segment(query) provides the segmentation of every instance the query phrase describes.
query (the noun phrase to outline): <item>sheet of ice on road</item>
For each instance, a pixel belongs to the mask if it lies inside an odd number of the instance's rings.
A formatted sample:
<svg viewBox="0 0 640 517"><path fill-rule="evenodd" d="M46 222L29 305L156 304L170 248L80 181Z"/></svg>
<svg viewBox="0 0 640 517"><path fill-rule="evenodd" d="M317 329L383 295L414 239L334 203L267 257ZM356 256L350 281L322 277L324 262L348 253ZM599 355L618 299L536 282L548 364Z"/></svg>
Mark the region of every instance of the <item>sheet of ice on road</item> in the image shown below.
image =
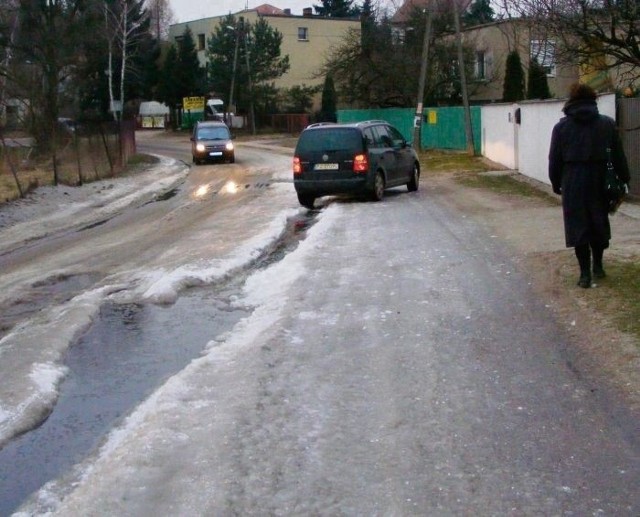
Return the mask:
<svg viewBox="0 0 640 517"><path fill-rule="evenodd" d="M290 185L277 184L271 188L272 206L268 211L257 212L258 206L250 206L245 212L247 232L232 235L241 243L225 255L208 258L201 256L194 260L182 252L167 253L167 268L141 269L118 275L111 283L93 291L84 293L63 304L42 310L29 320L16 326L0 340L0 358L6 364L15 364L14 368L4 374L0 390L0 446L12 437L34 427L48 415L54 406L58 395L58 387L66 372L60 361L65 351L89 326L104 299L112 299L118 302L169 303L174 302L180 290L190 286L212 283L249 265L280 236L286 226L288 218L300 212L299 208L282 208L294 205ZM4 226L0 235L1 247L11 247L17 242L42 237L44 233L82 222L94 220L102 214L112 215L124 207L184 178L184 168L162 159L160 167L152 172L122 179L102 192L103 188L96 184L75 190L70 197L64 189L45 190L36 203L25 211L24 202L2 208ZM262 213L261 220L254 219Z"/></svg>
<svg viewBox="0 0 640 517"><path fill-rule="evenodd" d="M179 428L183 426L199 430L209 419L208 413L215 410L216 402L210 399L209 376L225 378L229 376L228 366L234 363L239 354L249 352L258 338L268 331L287 302L285 293L304 273L304 261L327 238L326 234L341 215L339 206L331 206L326 211L294 253L267 269L258 271L247 279L243 296L236 301L238 305L254 308L252 314L238 323L231 333L211 342L204 357L195 360L181 372L173 377L134 411L119 429L114 430L98 455L98 459L89 459L79 488L57 508L60 488L55 483L41 490L34 502L27 506L27 512L31 508L66 513L77 504L84 505L96 495L85 495L85 490L91 490L93 476L101 476L106 473L117 478L131 469L131 460L139 467L139 487L159 486L160 480L154 476L163 476L154 461L165 461L179 449L182 456L194 458L198 470L199 445L190 445L186 435ZM227 400L242 396L243 388L239 379L229 379L228 394L216 393ZM123 451L139 440L144 442L135 458ZM153 461L145 451L155 450L160 446L168 451ZM169 281L165 284L171 292L175 282ZM209 498L210 494L202 493L201 497ZM153 497L159 496L153 489ZM144 506L137 510L144 512Z"/></svg>

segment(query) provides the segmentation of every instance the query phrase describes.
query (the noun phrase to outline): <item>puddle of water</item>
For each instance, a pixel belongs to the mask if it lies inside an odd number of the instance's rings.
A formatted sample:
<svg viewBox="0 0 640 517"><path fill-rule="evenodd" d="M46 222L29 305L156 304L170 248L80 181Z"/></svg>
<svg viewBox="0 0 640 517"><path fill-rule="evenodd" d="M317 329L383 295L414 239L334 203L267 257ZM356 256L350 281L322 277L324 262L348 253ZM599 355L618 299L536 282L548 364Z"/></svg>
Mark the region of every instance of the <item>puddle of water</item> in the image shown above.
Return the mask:
<svg viewBox="0 0 640 517"><path fill-rule="evenodd" d="M172 198L176 196L179 191L178 187L173 189L168 191L160 195L156 196L155 201L165 201Z"/></svg>
<svg viewBox="0 0 640 517"><path fill-rule="evenodd" d="M243 281L252 270L266 267L280 260L305 238L307 229L315 222L318 212L309 211L290 219L281 238L257 260L251 269L233 276L222 285L190 289L171 306L108 304L101 308L100 314L86 335L68 350L65 364L70 370L61 388L60 397L51 415L41 426L9 443L0 452L0 516L10 515L32 494L46 483L67 473L97 447L111 430L142 401L170 377L181 370L194 358L198 357L209 342L221 334L229 331L247 312L230 307L229 301L239 290ZM61 289L61 285L82 284L82 278L62 277L34 285L34 289ZM38 300L41 307L53 301L42 295Z"/></svg>
<svg viewBox="0 0 640 517"><path fill-rule="evenodd" d="M302 213L288 219L286 228L280 239L259 258L254 266L254 269L264 268L279 261L298 246L299 242L305 238L307 230L315 223L319 212L317 211L307 211L306 213Z"/></svg>
<svg viewBox="0 0 640 517"><path fill-rule="evenodd" d="M72 275L58 275L33 284L28 292L18 300L13 300L6 304L0 306L0 338L9 333L16 323L31 316L46 307L59 304L68 301L94 284L102 277L98 274L90 273Z"/></svg>
<svg viewBox="0 0 640 517"><path fill-rule="evenodd" d="M246 312L230 309L213 290L195 289L181 298L171 307L144 305L106 305L90 330L79 342L69 349L65 362L70 371L61 388L60 398L49 418L38 428L9 443L0 452L0 516L9 515L31 494L48 481L61 476L98 446L108 431L167 379L184 368L192 359L198 357L208 342L223 332L229 331Z"/></svg>

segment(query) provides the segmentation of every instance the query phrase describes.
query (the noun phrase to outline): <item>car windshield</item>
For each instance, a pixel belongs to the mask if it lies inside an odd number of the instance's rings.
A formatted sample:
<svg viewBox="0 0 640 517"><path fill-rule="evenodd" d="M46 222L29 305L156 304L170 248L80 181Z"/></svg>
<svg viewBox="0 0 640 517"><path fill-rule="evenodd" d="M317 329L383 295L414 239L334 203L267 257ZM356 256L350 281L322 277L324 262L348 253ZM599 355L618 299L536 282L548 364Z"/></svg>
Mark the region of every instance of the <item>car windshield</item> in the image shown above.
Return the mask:
<svg viewBox="0 0 640 517"><path fill-rule="evenodd" d="M200 140L224 140L229 139L229 132L227 128L223 127L203 127L198 129L198 134L197 138Z"/></svg>
<svg viewBox="0 0 640 517"><path fill-rule="evenodd" d="M351 128L324 128L317 130L310 130L302 133L298 143L298 152L308 152L355 151L360 151L362 148L362 139L359 131Z"/></svg>

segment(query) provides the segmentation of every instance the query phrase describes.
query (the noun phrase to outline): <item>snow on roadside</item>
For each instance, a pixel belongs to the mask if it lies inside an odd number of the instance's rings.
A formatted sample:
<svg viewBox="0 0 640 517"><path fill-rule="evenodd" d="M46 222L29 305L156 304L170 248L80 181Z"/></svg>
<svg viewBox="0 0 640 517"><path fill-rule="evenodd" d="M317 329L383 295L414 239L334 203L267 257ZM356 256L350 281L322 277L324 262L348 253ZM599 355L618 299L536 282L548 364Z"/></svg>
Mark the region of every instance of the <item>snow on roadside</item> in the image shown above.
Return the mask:
<svg viewBox="0 0 640 517"><path fill-rule="evenodd" d="M147 286L142 298L153 303L174 303L180 291L189 286L212 283L225 277L234 271L248 266L254 261L275 241L279 238L287 224L287 220L300 212L300 209L289 209L280 212L263 232L238 247L231 256L225 258L203 266L190 265L182 266L172 271L156 271L147 273Z"/></svg>
<svg viewBox="0 0 640 517"><path fill-rule="evenodd" d="M195 359L185 368L169 379L134 410L119 427L111 431L97 455L78 467L77 478L70 493L65 493L65 487L51 484L42 488L23 515L32 515L31 510L39 505L45 506L48 512L63 515L75 514L79 508L85 509L95 504L103 508L112 503L111 496L123 488L120 479L126 479L129 472L136 471L137 487L157 486L160 481L156 476L162 475L162 470L155 462L159 459L148 452L159 449L180 450L187 456L198 455L192 447L201 447L201 443L189 444L184 442L184 434L175 428L175 421L184 422L187 427L197 428L203 417L202 412L215 405L208 397L225 395L204 389L219 373L235 361L238 355L254 350L279 318L287 300L286 292L305 274L305 263L327 240L333 227L344 215L341 207L334 205L326 208L296 250L268 268L253 273L246 281L242 296L236 303L253 307L254 311L222 339L212 341L203 356ZM242 388L230 387L227 394L233 397ZM193 412L193 405L198 405L202 411Z"/></svg>
<svg viewBox="0 0 640 517"><path fill-rule="evenodd" d="M0 359L5 364L15 365L8 372L3 371L3 381L0 385L0 447L19 434L35 427L50 414L59 396L59 387L66 374L61 358L70 345L90 327L102 303L109 298L118 299L126 294L153 303L170 303L175 301L180 291L188 286L214 282L252 263L283 233L289 217L299 213L300 209L287 208L278 212L261 232L248 240L228 256L203 263L181 265L173 270L138 271L113 280L113 284L77 296L65 304L43 310L28 321L19 324L0 340ZM113 216L125 208L173 187L187 176L190 169L180 162L159 156L161 161L157 166L133 176L98 182L79 187L39 188L26 199L0 206L0 251L7 251L25 242L73 227L81 226ZM290 196L290 192L274 188L280 195Z"/></svg>
<svg viewBox="0 0 640 517"><path fill-rule="evenodd" d="M179 161L160 156L155 156L160 160L158 164L138 174L89 183L79 187L50 186L40 187L25 198L0 205L0 249L5 250L20 244L67 228L70 220L77 227L110 217L127 207L143 199L151 198L159 192L168 190L188 176L189 167Z"/></svg>

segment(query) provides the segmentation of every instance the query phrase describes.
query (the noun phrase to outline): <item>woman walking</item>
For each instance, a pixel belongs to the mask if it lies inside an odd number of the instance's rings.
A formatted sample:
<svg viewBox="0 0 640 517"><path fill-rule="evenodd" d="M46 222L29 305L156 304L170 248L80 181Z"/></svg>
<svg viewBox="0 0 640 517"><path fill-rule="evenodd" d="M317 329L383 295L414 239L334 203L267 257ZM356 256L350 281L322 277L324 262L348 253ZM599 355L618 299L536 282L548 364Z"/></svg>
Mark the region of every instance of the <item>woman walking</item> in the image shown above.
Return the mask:
<svg viewBox="0 0 640 517"><path fill-rule="evenodd" d="M554 192L562 196L562 201L566 247L574 247L580 270L578 286L588 289L591 285L593 263L593 277L602 279L606 275L603 265L603 252L608 247L611 235L605 186L605 174L609 148L612 163L619 178L628 185L630 178L627 162L614 120L609 117L599 114L596 102L596 92L585 84L575 84L571 87L569 99L563 108L565 115L553 128L549 156L549 176Z"/></svg>

